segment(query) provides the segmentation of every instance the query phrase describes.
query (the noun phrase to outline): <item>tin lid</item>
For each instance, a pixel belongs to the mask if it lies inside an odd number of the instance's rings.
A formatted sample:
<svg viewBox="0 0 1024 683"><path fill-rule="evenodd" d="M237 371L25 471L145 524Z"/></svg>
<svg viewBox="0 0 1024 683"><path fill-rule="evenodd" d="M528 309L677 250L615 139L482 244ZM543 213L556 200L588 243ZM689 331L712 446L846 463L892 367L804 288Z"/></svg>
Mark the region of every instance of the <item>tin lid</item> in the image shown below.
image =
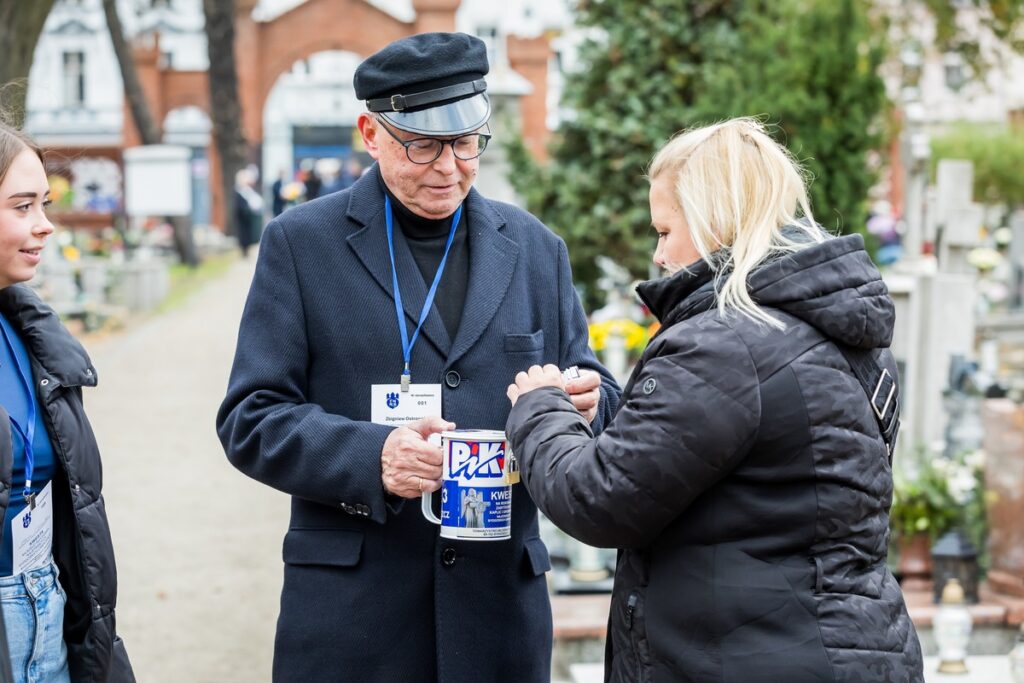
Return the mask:
<svg viewBox="0 0 1024 683"><path fill-rule="evenodd" d="M480 441L506 441L505 432L498 430L468 429L456 429L442 432L441 437L449 439Z"/></svg>

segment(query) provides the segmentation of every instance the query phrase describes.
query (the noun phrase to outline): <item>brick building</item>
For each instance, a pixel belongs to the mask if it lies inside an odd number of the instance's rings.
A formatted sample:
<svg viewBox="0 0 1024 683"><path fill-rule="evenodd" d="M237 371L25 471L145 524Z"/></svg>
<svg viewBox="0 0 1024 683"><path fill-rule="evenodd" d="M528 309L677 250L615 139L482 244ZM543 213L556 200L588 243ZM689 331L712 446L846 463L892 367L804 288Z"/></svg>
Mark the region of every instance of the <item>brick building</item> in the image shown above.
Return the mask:
<svg viewBox="0 0 1024 683"><path fill-rule="evenodd" d="M496 109L512 114L494 125L512 127L501 134L521 134L532 152L542 158L548 137L550 40L544 32L551 26L536 16L562 4L518 0L498 5L486 0L237 0L236 49L243 129L252 161L263 168L266 184L282 169L294 169L306 153L358 153L351 134L361 106L351 92L351 72L361 59L399 37L425 31L456 30L477 33L491 46L493 67L488 79ZM59 172L73 179L74 204L65 208L65 225L99 227L109 224L120 199L121 150L139 144L139 136L122 92L120 75L106 31L100 0L58 0L41 37L29 83L27 128L49 149ZM219 188L217 154L210 135L206 45L200 0L138 0L120 15L133 41L136 66L155 120L163 126L165 142L188 145L193 151L193 221L222 224L224 205ZM486 155L480 183L487 193L511 200L500 152ZM528 36L509 35L511 14L515 25L527 27ZM318 71L332 77L317 78Z"/></svg>

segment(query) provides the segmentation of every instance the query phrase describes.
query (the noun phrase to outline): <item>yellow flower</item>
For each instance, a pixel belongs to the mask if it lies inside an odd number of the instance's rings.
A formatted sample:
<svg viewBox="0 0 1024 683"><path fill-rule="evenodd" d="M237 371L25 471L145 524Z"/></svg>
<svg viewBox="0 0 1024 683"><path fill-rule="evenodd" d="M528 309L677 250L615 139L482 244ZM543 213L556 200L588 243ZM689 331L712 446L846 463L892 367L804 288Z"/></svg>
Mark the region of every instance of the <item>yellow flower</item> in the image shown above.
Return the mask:
<svg viewBox="0 0 1024 683"><path fill-rule="evenodd" d="M281 191L282 197L287 201L294 201L300 197L305 193L305 187L302 183L296 182L291 182L284 186Z"/></svg>
<svg viewBox="0 0 1024 683"><path fill-rule="evenodd" d="M48 177L48 181L50 192L50 199L56 204L61 204L64 197L71 189L70 184L65 177L58 175L52 175Z"/></svg>
<svg viewBox="0 0 1024 683"><path fill-rule="evenodd" d="M596 351L605 350L609 335L614 335L622 338L627 349L633 351L642 350L646 346L649 336L647 328L631 320L625 319L614 319L596 323L592 323L589 327L591 348Z"/></svg>
<svg viewBox="0 0 1024 683"><path fill-rule="evenodd" d="M70 262L77 262L81 257L81 253L79 249L73 245L68 245L63 247L62 252L64 259Z"/></svg>

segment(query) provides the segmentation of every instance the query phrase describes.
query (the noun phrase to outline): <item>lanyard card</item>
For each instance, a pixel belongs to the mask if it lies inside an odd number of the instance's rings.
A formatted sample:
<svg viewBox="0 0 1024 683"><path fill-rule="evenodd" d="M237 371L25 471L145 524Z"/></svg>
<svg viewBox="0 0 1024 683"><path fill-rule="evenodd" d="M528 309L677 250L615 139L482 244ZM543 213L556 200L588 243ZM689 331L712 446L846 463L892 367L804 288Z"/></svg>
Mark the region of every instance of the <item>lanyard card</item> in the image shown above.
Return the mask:
<svg viewBox="0 0 1024 683"><path fill-rule="evenodd" d="M35 506L28 505L11 521L12 555L12 574L20 574L30 570L45 566L49 561L52 550L53 528L53 517L51 501L52 483L48 483L35 498Z"/></svg>
<svg viewBox="0 0 1024 683"><path fill-rule="evenodd" d="M371 386L371 422L388 426L400 426L428 416L438 416L442 415L441 384L409 384L409 391L403 391L400 384L376 384Z"/></svg>

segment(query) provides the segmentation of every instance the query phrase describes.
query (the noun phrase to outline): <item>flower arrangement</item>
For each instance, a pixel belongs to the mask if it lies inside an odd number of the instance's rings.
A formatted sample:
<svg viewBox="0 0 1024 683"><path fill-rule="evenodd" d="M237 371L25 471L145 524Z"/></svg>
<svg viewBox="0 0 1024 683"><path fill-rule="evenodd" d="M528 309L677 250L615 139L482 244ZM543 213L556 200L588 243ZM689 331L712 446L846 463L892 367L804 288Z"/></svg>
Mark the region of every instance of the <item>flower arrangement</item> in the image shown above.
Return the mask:
<svg viewBox="0 0 1024 683"><path fill-rule="evenodd" d="M651 335L648 328L634 321L627 319L613 319L600 322L591 323L589 327L590 343L592 349L596 351L603 351L607 346L609 335L617 335L624 339L626 349L633 354L639 354L646 346Z"/></svg>
<svg viewBox="0 0 1024 683"><path fill-rule="evenodd" d="M296 181L285 184L281 191L282 198L289 202L295 202L305 195L305 185L297 181Z"/></svg>
<svg viewBox="0 0 1024 683"><path fill-rule="evenodd" d="M48 182L50 190L50 198L54 206L63 209L67 209L72 206L74 195L70 182L63 176L54 174L48 177Z"/></svg>
<svg viewBox="0 0 1024 683"><path fill-rule="evenodd" d="M952 458L941 455L930 455L922 451L900 470L894 471L894 487L892 507L890 513L890 527L894 536L907 538L919 533L925 533L933 540L950 530L959 527L980 552L979 560L983 560L987 527L987 504L992 494L986 490L984 473L985 453L979 449L957 453Z"/></svg>

